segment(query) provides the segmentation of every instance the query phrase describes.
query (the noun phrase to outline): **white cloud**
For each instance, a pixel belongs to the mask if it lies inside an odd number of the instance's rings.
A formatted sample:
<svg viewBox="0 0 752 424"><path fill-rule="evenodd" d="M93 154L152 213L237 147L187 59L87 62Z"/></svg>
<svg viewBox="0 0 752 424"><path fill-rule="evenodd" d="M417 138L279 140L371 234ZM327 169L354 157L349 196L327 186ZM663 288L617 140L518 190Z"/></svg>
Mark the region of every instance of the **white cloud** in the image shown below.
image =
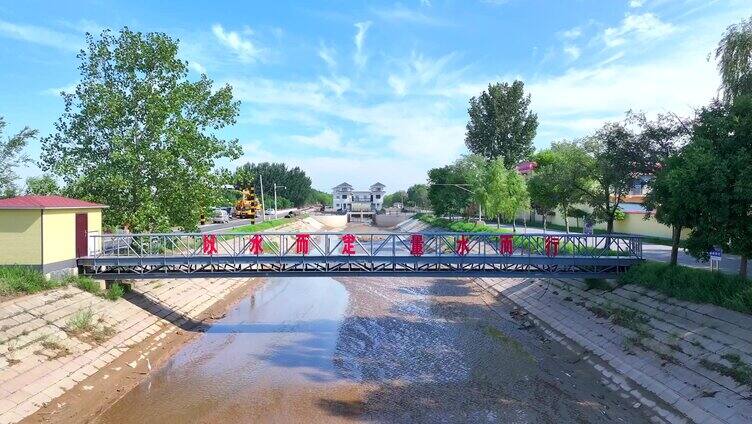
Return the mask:
<svg viewBox="0 0 752 424"><path fill-rule="evenodd" d="M449 22L427 15L420 11L411 9L399 3L398 3L389 8L374 10L374 13L382 19L391 22L402 22L416 24L435 26L445 26L449 25Z"/></svg>
<svg viewBox="0 0 752 424"><path fill-rule="evenodd" d="M407 84L405 80L395 75L390 75L388 78L388 84L394 91L398 96L405 96L407 89Z"/></svg>
<svg viewBox="0 0 752 424"><path fill-rule="evenodd" d="M322 85L330 90L339 97L347 91L348 91L351 85L350 79L343 77L339 77L333 76L331 77L320 77L319 80L321 81Z"/></svg>
<svg viewBox="0 0 752 424"><path fill-rule="evenodd" d="M0 20L0 34L10 38L55 48L68 51L78 51L83 44L83 37L53 30L43 27L33 25L17 24Z"/></svg>
<svg viewBox="0 0 752 424"><path fill-rule="evenodd" d="M643 6L644 2L644 0L630 0L629 3L629 7L632 8L638 8Z"/></svg>
<svg viewBox="0 0 752 424"><path fill-rule="evenodd" d="M325 43L321 42L318 50L318 54L321 59L331 68L337 67L337 63L335 58L336 52L334 48L328 47Z"/></svg>
<svg viewBox="0 0 752 424"><path fill-rule="evenodd" d="M571 45L566 45L563 50L572 60L575 60L579 58L581 54L581 50L577 46Z"/></svg>
<svg viewBox="0 0 752 424"><path fill-rule="evenodd" d="M367 56L363 52L363 47L365 39L366 33L372 24L369 20L365 22L359 22L354 25L358 29L354 38L354 42L356 49L354 56L354 63L360 67L364 66L367 60Z"/></svg>
<svg viewBox="0 0 752 424"><path fill-rule="evenodd" d="M41 94L55 96L59 96L61 92L70 93L74 93L79 81L76 81L66 86L51 88L43 90Z"/></svg>
<svg viewBox="0 0 752 424"><path fill-rule="evenodd" d="M353 143L347 143L343 142L341 133L332 129L327 127L317 134L311 135L294 135L289 138L294 141L294 142L317 148L317 149L326 150L359 155L368 155L368 151L364 150Z"/></svg>
<svg viewBox="0 0 752 424"><path fill-rule="evenodd" d="M430 7L431 5L431 1L429 0L420 0L420 4L423 6Z"/></svg>
<svg viewBox="0 0 752 424"><path fill-rule="evenodd" d="M574 27L561 33L562 36L567 39L575 39L581 36L582 34L582 29L579 27Z"/></svg>
<svg viewBox="0 0 752 424"><path fill-rule="evenodd" d="M204 66L197 62L193 61L188 61L188 66L189 68L197 73L202 74L206 74L207 72L206 68Z"/></svg>
<svg viewBox="0 0 752 424"><path fill-rule="evenodd" d="M212 25L212 31L216 38L225 46L233 50L239 59L243 62L253 62L258 61L261 57L262 51L256 47L254 43L249 39L243 37L240 33L233 31L227 31L219 24ZM252 33L248 28L245 33Z"/></svg>
<svg viewBox="0 0 752 424"><path fill-rule="evenodd" d="M645 41L657 39L673 33L677 28L670 23L661 21L658 17L651 13L646 13L642 14L627 14L619 27L608 27L601 36L607 47L615 47L623 45L631 38L641 41Z"/></svg>

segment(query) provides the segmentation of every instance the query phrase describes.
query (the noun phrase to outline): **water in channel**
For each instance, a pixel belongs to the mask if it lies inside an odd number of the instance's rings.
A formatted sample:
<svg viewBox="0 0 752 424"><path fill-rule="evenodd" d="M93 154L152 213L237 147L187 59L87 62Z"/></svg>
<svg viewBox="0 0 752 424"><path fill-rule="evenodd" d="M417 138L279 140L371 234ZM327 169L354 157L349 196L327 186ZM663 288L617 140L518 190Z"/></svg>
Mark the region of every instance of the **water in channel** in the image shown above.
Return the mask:
<svg viewBox="0 0 752 424"><path fill-rule="evenodd" d="M329 278L316 278L296 279L272 278L229 311L226 316L215 323L201 336L185 347L161 369L129 393L98 418L97 422L128 423L218 422L246 422L247 414L254 410L264 409L263 405L273 393L292 393L308 384L325 380L332 384L332 355L337 344L338 330L348 306L348 292L341 284Z"/></svg>

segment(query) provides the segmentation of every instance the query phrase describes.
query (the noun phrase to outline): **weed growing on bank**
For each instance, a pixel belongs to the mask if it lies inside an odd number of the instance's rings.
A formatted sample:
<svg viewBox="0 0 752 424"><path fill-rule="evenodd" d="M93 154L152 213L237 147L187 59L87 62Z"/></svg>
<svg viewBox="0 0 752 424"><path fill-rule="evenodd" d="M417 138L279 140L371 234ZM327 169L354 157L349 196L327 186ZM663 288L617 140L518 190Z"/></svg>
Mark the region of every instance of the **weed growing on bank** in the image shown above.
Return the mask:
<svg viewBox="0 0 752 424"><path fill-rule="evenodd" d="M735 275L730 275L718 272L681 266L673 266L663 263L648 261L632 267L620 277L620 283L640 285L674 298L697 303L708 303L723 307L747 314L752 313L752 285L750 281Z"/></svg>

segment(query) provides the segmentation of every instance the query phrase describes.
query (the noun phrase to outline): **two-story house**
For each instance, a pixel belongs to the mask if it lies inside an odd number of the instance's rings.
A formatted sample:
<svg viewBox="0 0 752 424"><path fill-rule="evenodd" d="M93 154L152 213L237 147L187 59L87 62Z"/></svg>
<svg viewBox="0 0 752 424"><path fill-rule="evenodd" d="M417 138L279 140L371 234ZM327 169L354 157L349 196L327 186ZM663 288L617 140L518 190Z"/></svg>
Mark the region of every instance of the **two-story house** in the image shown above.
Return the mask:
<svg viewBox="0 0 752 424"><path fill-rule="evenodd" d="M356 191L349 183L342 183L332 189L333 201L333 207L335 211L343 212L376 213L382 209L385 193L384 189L385 185L377 182L369 187L368 191Z"/></svg>

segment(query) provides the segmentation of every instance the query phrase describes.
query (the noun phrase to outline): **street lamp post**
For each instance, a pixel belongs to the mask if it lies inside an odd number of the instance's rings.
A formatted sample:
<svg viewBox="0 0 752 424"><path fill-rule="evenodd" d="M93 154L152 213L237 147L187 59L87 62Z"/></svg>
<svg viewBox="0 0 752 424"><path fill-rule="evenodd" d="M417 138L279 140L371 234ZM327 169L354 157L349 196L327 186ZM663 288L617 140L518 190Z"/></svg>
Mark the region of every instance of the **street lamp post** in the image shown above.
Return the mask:
<svg viewBox="0 0 752 424"><path fill-rule="evenodd" d="M275 182L274 185L274 203L275 215L275 219L278 219L277 198L277 188L286 188L286 187L282 185L277 185Z"/></svg>
<svg viewBox="0 0 752 424"><path fill-rule="evenodd" d="M260 182L260 186L261 194L260 192L261 197L261 201L262 211L261 209L262 215L261 213L263 223L265 220L265 210L264 197L263 180L263 176L259 175Z"/></svg>

